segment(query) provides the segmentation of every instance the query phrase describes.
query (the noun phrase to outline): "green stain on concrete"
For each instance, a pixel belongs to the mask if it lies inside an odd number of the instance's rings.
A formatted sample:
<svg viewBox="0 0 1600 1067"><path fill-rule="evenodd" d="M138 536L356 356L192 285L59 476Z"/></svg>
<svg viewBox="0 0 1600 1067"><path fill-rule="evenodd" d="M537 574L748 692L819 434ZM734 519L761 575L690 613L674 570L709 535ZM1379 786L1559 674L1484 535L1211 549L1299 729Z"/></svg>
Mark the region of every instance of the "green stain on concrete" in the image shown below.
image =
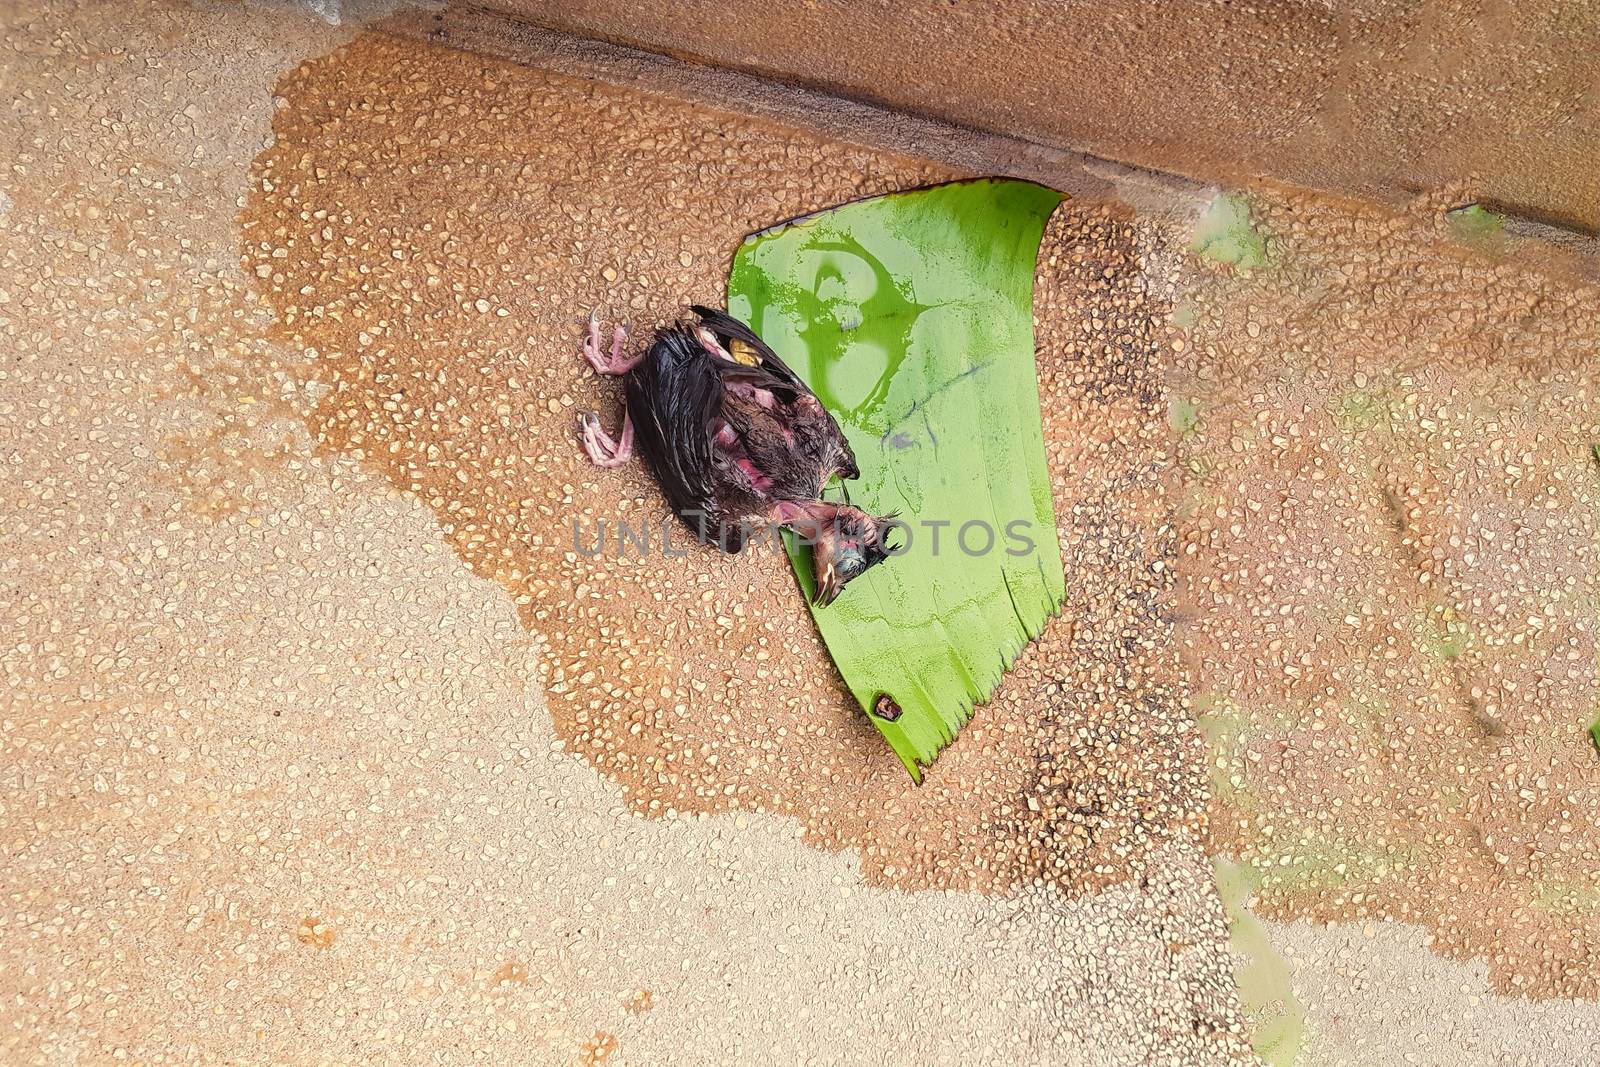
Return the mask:
<svg viewBox="0 0 1600 1067"><path fill-rule="evenodd" d="M1261 922L1248 909L1248 902L1259 884L1254 870L1219 856L1212 860L1220 895L1227 913L1231 949L1235 957L1235 976L1242 1008L1251 1027L1253 1049L1262 1060L1273 1067L1295 1067L1305 1043L1305 1009L1293 994L1291 970L1287 962L1271 943Z"/></svg>
<svg viewBox="0 0 1600 1067"><path fill-rule="evenodd" d="M1358 389L1352 389L1339 398L1337 402L1331 405L1330 414L1341 431L1352 436L1370 430L1389 418L1389 405L1384 399L1369 391Z"/></svg>
<svg viewBox="0 0 1600 1067"><path fill-rule="evenodd" d="M1485 208L1479 203L1448 212L1446 217L1454 237L1464 243L1481 246L1492 244L1502 236L1504 228L1504 217Z"/></svg>
<svg viewBox="0 0 1600 1067"><path fill-rule="evenodd" d="M1192 247L1204 259L1245 270L1263 267L1268 262L1265 238L1254 229L1248 201L1242 194L1219 194L1211 203L1196 224Z"/></svg>
<svg viewBox="0 0 1600 1067"><path fill-rule="evenodd" d="M1193 431L1200 421L1198 405L1191 399L1175 396L1169 400L1169 423L1175 431L1181 435L1186 435Z"/></svg>

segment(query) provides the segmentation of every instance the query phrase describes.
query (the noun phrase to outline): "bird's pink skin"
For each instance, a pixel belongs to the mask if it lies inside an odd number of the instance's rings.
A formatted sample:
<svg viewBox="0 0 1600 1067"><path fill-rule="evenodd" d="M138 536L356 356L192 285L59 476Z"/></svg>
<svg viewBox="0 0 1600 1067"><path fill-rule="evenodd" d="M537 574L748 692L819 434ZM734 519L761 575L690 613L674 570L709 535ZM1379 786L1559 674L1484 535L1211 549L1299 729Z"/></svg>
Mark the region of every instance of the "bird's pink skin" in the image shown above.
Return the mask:
<svg viewBox="0 0 1600 1067"><path fill-rule="evenodd" d="M624 465L631 457L633 430L630 416L625 412L619 439L614 440L601 428L598 415L591 410L580 414L578 418L580 433L586 452L595 464L603 468L615 468Z"/></svg>
<svg viewBox="0 0 1600 1067"><path fill-rule="evenodd" d="M589 332L583 347L583 355L598 374L609 376L619 376L626 373L640 361L642 355L629 358L624 355L623 349L626 339L626 331L621 325L614 328L609 357L602 352L601 331L596 311L591 311L588 322Z"/></svg>

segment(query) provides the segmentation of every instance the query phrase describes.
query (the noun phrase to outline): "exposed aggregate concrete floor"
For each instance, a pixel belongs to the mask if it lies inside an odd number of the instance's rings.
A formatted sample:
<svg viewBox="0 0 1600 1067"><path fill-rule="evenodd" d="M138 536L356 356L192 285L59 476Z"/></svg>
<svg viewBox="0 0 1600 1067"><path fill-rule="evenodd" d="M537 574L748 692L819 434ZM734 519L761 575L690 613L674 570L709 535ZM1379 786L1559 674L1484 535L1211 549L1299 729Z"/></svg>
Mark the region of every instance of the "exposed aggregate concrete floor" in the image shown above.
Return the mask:
<svg viewBox="0 0 1600 1067"><path fill-rule="evenodd" d="M855 852L821 852L798 841L802 823L767 813L663 814L588 766L603 749L558 736L540 691L559 619L521 618L505 589L470 573L424 496L407 495L305 430L328 394L255 294L272 282L241 270L236 223L253 156L269 144L274 79L337 41L317 26L233 6L14 12L5 63L26 89L7 120L6 313L6 613L22 631L5 650L3 1038L10 1062L372 1061L402 1048L443 1063L488 1057L536 1063L955 1062L1216 1063L1242 1053L1217 907L1202 854L1180 838L1149 860L1150 882L1070 902L1058 887L1029 884L1007 898L872 887ZM433 49L416 62L451 76L539 85L558 132L587 164L546 200L578 226L623 208L606 179L607 141L662 105ZM649 244L648 235L618 233L565 267L540 263L542 294L507 276L494 294L543 311L536 354L573 375L579 296L625 305L645 271L597 295L595 274ZM773 173L822 152L883 172L914 177L917 165L804 142L715 115ZM664 264L716 256L782 201L754 198L735 219L699 219L698 240L656 251ZM478 342L443 323L439 367ZM541 444L571 463L569 413ZM818 205L855 188L793 179ZM450 322L495 320L470 293ZM469 220L496 207L453 199L436 207ZM793 653L819 673L826 664L804 633ZM353 54L408 62L370 40ZM666 111L678 130L706 117Z"/></svg>
<svg viewBox="0 0 1600 1067"><path fill-rule="evenodd" d="M1226 759L1217 840L1251 858L1263 875L1263 899L1274 913L1324 918L1393 917L1428 926L1440 951L1488 961L1497 988L1547 996L1600 997L1600 757L1587 734L1600 692L1596 615L1600 585L1600 393L1593 360L1600 349L1600 291L1459 245L1439 211L1454 198L1421 199L1409 215L1262 191L1253 206L1273 263L1249 277L1213 272L1185 292L1191 346L1172 374L1175 394L1186 401L1179 524L1197 702Z"/></svg>
<svg viewBox="0 0 1600 1067"><path fill-rule="evenodd" d="M1072 594L1067 611L918 791L839 696L783 569L761 559L589 563L565 549L564 512L658 509L638 472L599 474L578 464L570 416L606 394L574 357L581 312L594 300L643 329L689 298L716 300L731 244L747 230L816 206L941 177L935 167L724 115L434 48L348 34L250 7L55 5L9 16L5 64L25 88L5 120L0 321L13 352L0 381L7 543L0 606L22 631L4 650L0 1025L7 1058L28 1062L354 1061L406 1050L444 1063L491 1056L538 1063L928 1062L1210 1063L1246 1059L1204 844L1207 762L1186 703L1172 625L1181 537L1163 501L1193 442L1170 431L1165 376L1191 373L1166 322L1193 263L1160 229L1088 204L1057 214L1040 265L1041 388ZM1389 1063L1408 1051L1489 1064L1517 1054L1576 1064L1600 1036L1593 1005L1496 997L1478 968L1431 956L1417 927L1316 928L1275 926L1311 1010L1318 1062ZM1201 280L1192 337L1229 335L1231 295ZM1250 856L1272 853L1224 822L1219 839Z"/></svg>
<svg viewBox="0 0 1600 1067"><path fill-rule="evenodd" d="M612 423L615 391L573 354L588 300L645 324L673 319L686 301L718 304L729 252L745 232L858 194L926 183L936 171L882 154L795 139L764 126L377 36L305 65L282 84L275 145L258 160L259 185L243 218L246 267L267 282L283 347L307 354L302 372L327 392L308 415L318 439L363 459L432 507L463 559L507 588L548 653L551 706L563 737L623 785L639 811L766 809L801 817L819 843L859 846L870 879L907 888L1003 888L1044 875L1070 892L1143 874L1150 852L1171 840L1194 840L1203 801L1199 737L1177 700L1175 646L1157 611L1171 584L1169 532L1159 518L1167 432L1148 358L1169 317L1169 299L1147 286L1138 232L1094 210L1070 210L1054 220L1038 288L1046 424L1073 597L1007 679L986 713L919 789L838 686L786 567L772 555L576 553L573 521L588 545L600 521L668 524L659 494L641 466L602 472L573 446L574 412L600 403ZM587 190L605 189L604 207L578 208ZM583 137L554 141L549 129L583 129Z"/></svg>

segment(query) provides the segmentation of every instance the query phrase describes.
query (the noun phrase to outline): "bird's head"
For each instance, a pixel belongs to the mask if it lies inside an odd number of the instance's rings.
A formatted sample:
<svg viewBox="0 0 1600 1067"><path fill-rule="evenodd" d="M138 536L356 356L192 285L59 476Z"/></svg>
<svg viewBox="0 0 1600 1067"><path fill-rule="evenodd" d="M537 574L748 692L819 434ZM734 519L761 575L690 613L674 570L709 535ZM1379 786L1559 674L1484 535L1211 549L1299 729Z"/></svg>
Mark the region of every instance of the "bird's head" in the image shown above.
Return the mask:
<svg viewBox="0 0 1600 1067"><path fill-rule="evenodd" d="M781 521L802 536L812 547L815 602L823 607L831 604L847 584L894 553L897 547L888 544L887 539L896 525L894 514L876 517L856 507L817 502L800 505L784 505L790 512Z"/></svg>

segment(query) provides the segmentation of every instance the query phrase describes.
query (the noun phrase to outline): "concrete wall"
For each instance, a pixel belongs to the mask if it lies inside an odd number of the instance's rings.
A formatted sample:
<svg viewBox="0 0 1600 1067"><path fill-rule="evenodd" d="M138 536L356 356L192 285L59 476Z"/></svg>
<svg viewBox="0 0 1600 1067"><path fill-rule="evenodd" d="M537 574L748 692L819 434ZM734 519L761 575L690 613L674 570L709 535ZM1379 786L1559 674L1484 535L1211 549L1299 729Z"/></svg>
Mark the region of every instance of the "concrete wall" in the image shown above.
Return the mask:
<svg viewBox="0 0 1600 1067"><path fill-rule="evenodd" d="M1336 9L1285 0L1162 2L1123 0L819 0L803 4L751 4L722 0L490 0L489 6L551 28L762 74L886 106L1209 181L1263 175L1321 188L1394 198L1420 188L1473 178L1483 199L1538 219L1589 230L1600 228L1600 7L1592 0L1454 0L1422 4L1403 0L1341 0Z"/></svg>

